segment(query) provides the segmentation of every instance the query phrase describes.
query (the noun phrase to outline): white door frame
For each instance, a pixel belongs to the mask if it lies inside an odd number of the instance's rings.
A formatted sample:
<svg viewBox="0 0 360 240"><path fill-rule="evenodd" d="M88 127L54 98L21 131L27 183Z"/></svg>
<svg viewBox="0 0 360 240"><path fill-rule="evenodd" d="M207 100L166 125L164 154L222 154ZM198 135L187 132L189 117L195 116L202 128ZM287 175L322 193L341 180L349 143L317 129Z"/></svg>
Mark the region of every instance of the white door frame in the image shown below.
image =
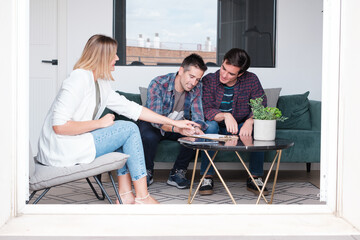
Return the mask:
<svg viewBox="0 0 360 240"><path fill-rule="evenodd" d="M67 0L58 0L58 63L59 61L58 69L57 86L59 90L61 85L61 84L64 79L66 79L67 75L67 61L68 57L67 36Z"/></svg>

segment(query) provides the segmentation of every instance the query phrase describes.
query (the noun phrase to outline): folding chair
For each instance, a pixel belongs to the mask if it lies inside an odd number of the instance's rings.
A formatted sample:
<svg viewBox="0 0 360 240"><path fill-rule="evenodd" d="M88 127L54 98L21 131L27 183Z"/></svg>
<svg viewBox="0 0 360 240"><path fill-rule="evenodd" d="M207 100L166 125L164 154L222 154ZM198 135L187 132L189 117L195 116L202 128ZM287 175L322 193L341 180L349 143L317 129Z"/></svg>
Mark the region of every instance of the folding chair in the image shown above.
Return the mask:
<svg viewBox="0 0 360 240"><path fill-rule="evenodd" d="M106 191L101 181L101 174L107 172L108 172L113 187L120 204L122 203L120 197L117 187L111 174L112 170L120 169L124 166L129 155L117 152L108 153L95 159L93 162L86 164L80 164L69 167L62 167L46 166L36 161L36 157L33 157L30 145L29 154L29 188L32 192L27 203L33 198L37 191L44 190L35 200L32 204L37 204L48 191L53 187L82 179L86 179L95 195L99 200L104 200L104 194L111 205L113 203ZM103 196L101 199L91 183L88 177L94 177L102 192Z"/></svg>

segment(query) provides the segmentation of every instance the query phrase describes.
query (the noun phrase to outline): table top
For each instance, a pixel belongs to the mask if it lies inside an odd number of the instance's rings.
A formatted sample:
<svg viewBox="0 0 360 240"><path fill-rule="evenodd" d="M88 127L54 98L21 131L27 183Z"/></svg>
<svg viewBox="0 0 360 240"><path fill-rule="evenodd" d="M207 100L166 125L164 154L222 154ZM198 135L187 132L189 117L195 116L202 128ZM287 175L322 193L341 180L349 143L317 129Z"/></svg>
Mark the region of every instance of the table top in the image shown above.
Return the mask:
<svg viewBox="0 0 360 240"><path fill-rule="evenodd" d="M184 137L177 140L184 146L189 148L205 150L233 151L248 152L266 151L275 150L280 150L289 148L293 146L294 142L288 139L276 139L272 141L266 141L254 140L250 137L241 138L234 140L230 140L226 142L219 142L200 138Z"/></svg>

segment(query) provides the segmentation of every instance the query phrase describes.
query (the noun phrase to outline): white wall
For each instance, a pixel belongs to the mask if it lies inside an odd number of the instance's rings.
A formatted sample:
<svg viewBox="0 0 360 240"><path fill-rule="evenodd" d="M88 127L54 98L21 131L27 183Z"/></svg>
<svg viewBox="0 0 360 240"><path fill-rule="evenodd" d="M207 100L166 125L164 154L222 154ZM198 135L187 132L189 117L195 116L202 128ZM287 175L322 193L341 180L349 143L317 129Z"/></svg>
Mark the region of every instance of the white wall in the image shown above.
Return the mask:
<svg viewBox="0 0 360 240"><path fill-rule="evenodd" d="M264 88L278 87L282 87L281 95L298 93L302 93L309 90L310 94L309 99L321 100L321 74L322 34L322 0L277 0L277 23L276 60L276 68L259 68L249 69L258 75ZM97 0L78 0L76 1L68 1L68 72L69 74L84 45L87 40L92 34L102 33L112 36L112 0L100 1L103 3L99 5ZM147 86L154 77L171 72L177 71L177 67L132 67L124 66L122 67L117 67L114 76L117 81L113 86L117 89L129 92L138 93L138 86ZM210 68L207 72L214 72L218 68ZM79 12L78 9L85 9L80 6L86 6L86 11Z"/></svg>
<svg viewBox="0 0 360 240"><path fill-rule="evenodd" d="M67 75L71 72L75 63L79 58L87 40L94 34L102 34L112 36L112 32L113 2L112 0L67 0L67 54L68 58L67 63Z"/></svg>

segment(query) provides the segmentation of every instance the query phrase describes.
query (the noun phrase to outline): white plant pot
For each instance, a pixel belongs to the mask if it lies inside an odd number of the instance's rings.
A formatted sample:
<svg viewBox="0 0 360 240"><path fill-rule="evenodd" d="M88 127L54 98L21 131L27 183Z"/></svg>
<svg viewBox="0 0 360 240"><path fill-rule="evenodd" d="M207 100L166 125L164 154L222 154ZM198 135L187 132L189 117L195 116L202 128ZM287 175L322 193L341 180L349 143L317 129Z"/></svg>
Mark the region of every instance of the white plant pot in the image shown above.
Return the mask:
<svg viewBox="0 0 360 240"><path fill-rule="evenodd" d="M254 140L266 140L268 141L275 140L276 134L276 120L262 120L254 119Z"/></svg>

